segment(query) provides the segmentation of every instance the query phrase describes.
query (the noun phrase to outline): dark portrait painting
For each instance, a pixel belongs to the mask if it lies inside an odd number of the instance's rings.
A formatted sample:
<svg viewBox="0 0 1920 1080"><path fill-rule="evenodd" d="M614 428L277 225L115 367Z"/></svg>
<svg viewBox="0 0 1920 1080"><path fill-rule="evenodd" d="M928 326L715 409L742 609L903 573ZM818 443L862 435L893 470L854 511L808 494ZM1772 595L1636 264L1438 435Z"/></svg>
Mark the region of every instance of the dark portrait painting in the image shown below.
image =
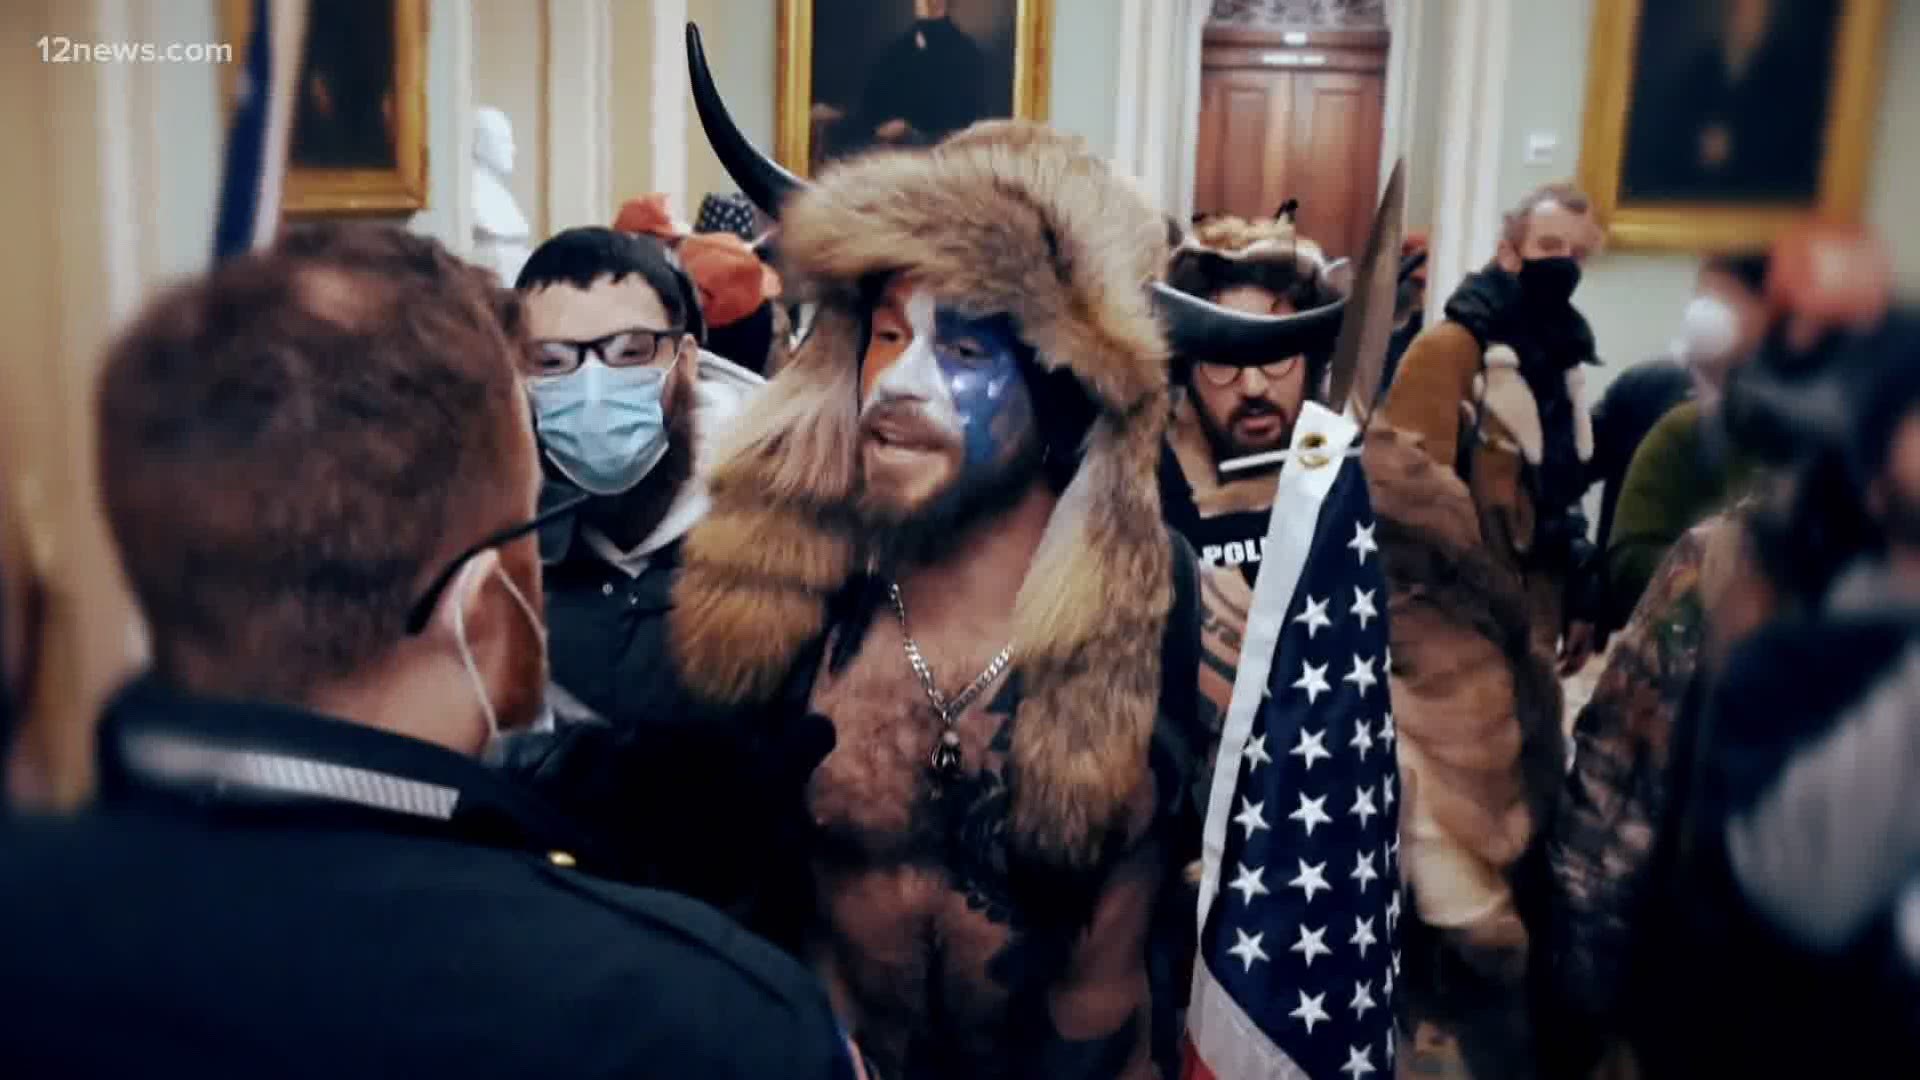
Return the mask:
<svg viewBox="0 0 1920 1080"><path fill-rule="evenodd" d="M1635 73L1621 196L1636 202L1809 202L1817 194L1831 90L1839 5L1830 0L1701 0L1697 2L1644 4L1635 44Z"/></svg>
<svg viewBox="0 0 1920 1080"><path fill-rule="evenodd" d="M301 42L302 62L296 85L283 211L291 216L412 212L425 207L428 183L426 74L427 0L317 0L309 6ZM221 0L222 22L228 40L247 41L251 33L252 5L247 0ZM238 65L231 65L225 82L229 100L238 90Z"/></svg>
<svg viewBox="0 0 1920 1080"><path fill-rule="evenodd" d="M1045 19L1042 0L789 0L787 12L790 31L783 43L783 63L804 64L807 92L804 101L783 102L783 157L796 158L809 171L827 161L880 145L928 145L982 118L1034 115L1031 70L1026 67L1036 26ZM783 81L788 88L799 89L791 78Z"/></svg>
<svg viewBox="0 0 1920 1080"><path fill-rule="evenodd" d="M1580 176L1614 245L1690 252L1749 251L1763 247L1784 228L1815 214L1834 221L1856 221L1865 198L1889 10L1897 0L1608 0L1594 5Z"/></svg>
<svg viewBox="0 0 1920 1080"><path fill-rule="evenodd" d="M296 107L291 156L296 165L318 168L395 168L398 156L395 138L394 0L355 0L351 3L312 4L304 44L304 68Z"/></svg>

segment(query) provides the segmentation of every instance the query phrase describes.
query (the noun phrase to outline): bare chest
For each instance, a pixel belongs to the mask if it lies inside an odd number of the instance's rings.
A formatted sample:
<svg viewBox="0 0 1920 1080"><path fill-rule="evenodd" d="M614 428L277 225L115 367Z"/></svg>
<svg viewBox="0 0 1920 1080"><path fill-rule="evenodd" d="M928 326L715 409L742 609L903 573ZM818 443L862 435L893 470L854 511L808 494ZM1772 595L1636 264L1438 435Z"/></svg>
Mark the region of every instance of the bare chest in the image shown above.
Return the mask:
<svg viewBox="0 0 1920 1080"><path fill-rule="evenodd" d="M873 623L854 658L838 673L823 667L816 682L810 707L834 723L837 746L814 775L807 797L830 860L855 865L917 864L966 871L970 859L994 857L1008 799L1006 765L1020 693L1018 671L1006 671L962 709L948 727L933 703L908 654L898 623L884 618ZM990 666L1003 643L979 634L925 642L921 658L933 681L950 699ZM952 768L936 768L941 752L957 758Z"/></svg>

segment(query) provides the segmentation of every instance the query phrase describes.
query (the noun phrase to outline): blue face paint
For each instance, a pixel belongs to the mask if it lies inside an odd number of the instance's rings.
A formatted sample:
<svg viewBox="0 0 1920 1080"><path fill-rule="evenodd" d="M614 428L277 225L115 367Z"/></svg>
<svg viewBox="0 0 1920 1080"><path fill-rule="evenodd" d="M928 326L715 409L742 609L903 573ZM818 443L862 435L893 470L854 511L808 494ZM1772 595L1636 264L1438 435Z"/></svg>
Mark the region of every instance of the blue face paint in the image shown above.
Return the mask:
<svg viewBox="0 0 1920 1080"><path fill-rule="evenodd" d="M1002 464L1030 439L1035 420L1033 403L1020 362L1025 350L1005 315L975 318L940 306L934 313L933 353L964 437L963 470L969 474Z"/></svg>

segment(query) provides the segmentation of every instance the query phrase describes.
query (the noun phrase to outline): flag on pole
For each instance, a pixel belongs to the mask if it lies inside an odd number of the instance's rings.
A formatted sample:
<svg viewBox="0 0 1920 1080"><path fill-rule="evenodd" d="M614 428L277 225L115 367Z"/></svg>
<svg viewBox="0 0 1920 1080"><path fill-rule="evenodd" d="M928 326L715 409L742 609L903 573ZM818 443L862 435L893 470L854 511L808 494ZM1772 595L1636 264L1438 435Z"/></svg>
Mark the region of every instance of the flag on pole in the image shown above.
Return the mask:
<svg viewBox="0 0 1920 1080"><path fill-rule="evenodd" d="M251 0L250 35L227 139L218 201L213 256L215 261L271 243L279 224L280 194L284 178L302 58L301 50L308 0Z"/></svg>
<svg viewBox="0 0 1920 1080"><path fill-rule="evenodd" d="M1394 992L1400 977L1397 931L1403 901L1398 887L1397 770L1387 672L1386 592L1360 460L1343 452L1360 434L1355 421L1309 402L1296 426L1292 455L1283 467L1214 777L1204 836L1199 948L1189 1009L1184 1074L1187 1080L1387 1078L1394 1073Z"/></svg>

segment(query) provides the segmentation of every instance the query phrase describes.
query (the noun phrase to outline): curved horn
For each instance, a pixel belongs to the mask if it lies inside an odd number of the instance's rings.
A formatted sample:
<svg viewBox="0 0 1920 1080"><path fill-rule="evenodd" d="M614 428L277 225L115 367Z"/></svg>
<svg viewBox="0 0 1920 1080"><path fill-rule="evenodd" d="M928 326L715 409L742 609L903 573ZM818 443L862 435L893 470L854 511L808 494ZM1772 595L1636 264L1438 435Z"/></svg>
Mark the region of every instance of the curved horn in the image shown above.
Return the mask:
<svg viewBox="0 0 1920 1080"><path fill-rule="evenodd" d="M726 171L747 197L764 212L777 220L780 209L792 192L806 186L805 182L760 152L737 127L719 94L706 59L697 25L689 22L686 28L686 43L691 90L698 115L709 142Z"/></svg>
<svg viewBox="0 0 1920 1080"><path fill-rule="evenodd" d="M1327 304L1294 315L1266 316L1247 314L1203 300L1156 281L1151 286L1151 296L1176 359L1186 362L1199 361L1244 367L1265 365L1290 356L1330 349L1337 339L1347 301L1344 296Z"/></svg>

